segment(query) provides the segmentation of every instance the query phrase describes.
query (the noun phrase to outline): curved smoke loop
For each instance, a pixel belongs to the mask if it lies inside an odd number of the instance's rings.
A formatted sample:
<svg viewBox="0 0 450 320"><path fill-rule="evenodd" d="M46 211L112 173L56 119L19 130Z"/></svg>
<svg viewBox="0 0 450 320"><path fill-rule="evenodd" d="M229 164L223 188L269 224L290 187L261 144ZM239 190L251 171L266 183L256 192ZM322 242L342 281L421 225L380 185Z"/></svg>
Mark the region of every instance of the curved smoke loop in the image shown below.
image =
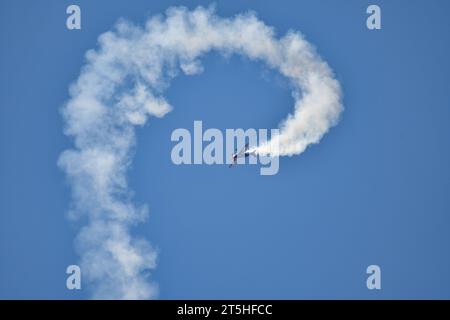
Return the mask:
<svg viewBox="0 0 450 320"><path fill-rule="evenodd" d="M280 124L280 135L256 149L260 154L289 155L301 154L309 144L318 143L321 138L337 121L342 109L340 87L328 65L322 61L308 42L297 32L289 32L280 39L275 38L273 29L267 26L252 13L243 14L227 20L216 16L212 10L199 7L192 11L182 8L170 8L165 15L149 18L144 28L135 26L125 21L120 21L114 31L106 32L99 37L99 49L86 52L87 61L77 80L70 88L70 98L62 110L67 134L74 137L75 148L63 152L60 157L59 164L71 181L73 192L73 216L87 216L88 224L80 231L76 242L85 279L92 284L95 298L117 298L130 299L153 298L157 293L157 287L148 279L150 270L156 266L156 252L145 240L132 237L129 230L136 223L145 219L147 212L146 207L138 207L133 204L126 176L135 143L134 127L145 124L149 116L162 117L172 109L162 94L180 69L187 75L199 73L203 70L198 58L212 49L226 54L237 53L262 61L288 78L292 84L295 102L294 111ZM274 142L279 146L275 154Z"/></svg>

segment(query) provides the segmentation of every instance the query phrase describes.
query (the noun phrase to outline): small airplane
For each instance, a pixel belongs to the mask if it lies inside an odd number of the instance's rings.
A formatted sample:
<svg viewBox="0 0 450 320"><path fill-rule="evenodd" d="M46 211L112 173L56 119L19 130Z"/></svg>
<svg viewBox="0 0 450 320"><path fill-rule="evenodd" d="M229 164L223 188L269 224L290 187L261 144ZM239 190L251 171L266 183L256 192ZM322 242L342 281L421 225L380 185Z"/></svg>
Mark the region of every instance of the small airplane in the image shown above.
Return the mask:
<svg viewBox="0 0 450 320"><path fill-rule="evenodd" d="M233 165L237 164L237 159L243 157L248 157L251 155L255 156L256 154L256 149L251 150L249 149L249 145L250 144L246 143L244 148L239 152L235 149L235 153L232 155L232 159L233 161L229 166L230 169Z"/></svg>

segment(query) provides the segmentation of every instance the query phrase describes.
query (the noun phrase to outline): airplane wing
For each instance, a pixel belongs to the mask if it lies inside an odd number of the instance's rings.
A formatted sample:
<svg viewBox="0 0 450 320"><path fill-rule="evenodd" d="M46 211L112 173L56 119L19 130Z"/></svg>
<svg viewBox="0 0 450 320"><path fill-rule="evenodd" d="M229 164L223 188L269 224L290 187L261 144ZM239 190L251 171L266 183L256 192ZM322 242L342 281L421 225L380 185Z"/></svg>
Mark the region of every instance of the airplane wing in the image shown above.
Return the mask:
<svg viewBox="0 0 450 320"><path fill-rule="evenodd" d="M243 149L241 149L237 155L238 157L242 157L245 153L247 150L248 152L249 147L248 142Z"/></svg>
<svg viewBox="0 0 450 320"><path fill-rule="evenodd" d="M236 164L236 159L232 160L234 161L229 165L229 169L230 168L234 165Z"/></svg>

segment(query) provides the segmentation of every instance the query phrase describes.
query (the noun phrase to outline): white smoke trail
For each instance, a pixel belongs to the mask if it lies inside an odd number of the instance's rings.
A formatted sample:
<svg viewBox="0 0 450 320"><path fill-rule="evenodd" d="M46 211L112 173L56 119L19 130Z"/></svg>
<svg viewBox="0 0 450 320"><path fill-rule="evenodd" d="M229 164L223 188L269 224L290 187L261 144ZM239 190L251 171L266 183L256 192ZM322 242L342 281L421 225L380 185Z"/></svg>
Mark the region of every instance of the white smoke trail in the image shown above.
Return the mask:
<svg viewBox="0 0 450 320"><path fill-rule="evenodd" d="M166 16L151 17L143 28L135 26L125 21L120 21L114 30L103 34L99 38L99 49L86 52L86 62L76 82L70 87L70 98L62 110L66 126L65 132L74 138L76 148L62 152L58 163L71 181L73 192L72 217L86 217L87 224L80 232L76 242L81 261L82 273L92 286L95 298L111 298L136 299L156 297L157 287L149 280L149 271L155 267L157 254L145 240L131 237L130 229L133 225L144 220L147 214L146 208L134 206L127 182L126 174L130 164L135 144L135 127L145 124L149 116L162 117L172 109L162 95L171 80L181 71L188 75L200 73L203 69L198 59L212 49L226 54L237 53L264 62L291 80L295 102L294 112L282 123L279 137L279 155L300 154L310 143L316 143L337 120L342 108L340 101L340 88L329 67L316 54L310 44L297 32L290 32L281 39L275 38L273 29L267 26L252 13L242 14L230 19L219 18L211 9L198 8L192 11L180 7L167 9ZM273 153L273 140L258 148L259 153Z"/></svg>

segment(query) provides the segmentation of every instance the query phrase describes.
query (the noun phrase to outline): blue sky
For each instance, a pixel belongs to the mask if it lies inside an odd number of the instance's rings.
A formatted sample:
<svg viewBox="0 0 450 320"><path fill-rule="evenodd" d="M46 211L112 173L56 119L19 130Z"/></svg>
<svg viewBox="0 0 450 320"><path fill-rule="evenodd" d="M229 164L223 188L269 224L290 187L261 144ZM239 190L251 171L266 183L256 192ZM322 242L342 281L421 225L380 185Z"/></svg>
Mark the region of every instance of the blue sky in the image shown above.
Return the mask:
<svg viewBox="0 0 450 320"><path fill-rule="evenodd" d="M133 233L145 237L159 250L158 265L151 277L160 288L159 298L278 298L291 299L314 298L450 298L449 212L450 164L450 80L450 38L449 3L445 1L249 1L215 1L217 14L226 17L252 9L266 24L274 26L279 37L291 29L301 31L333 69L343 88L345 109L340 122L321 141L299 156L280 158L280 172L273 176L260 176L258 166L243 166L230 170L224 166L175 166L170 159L172 131L177 128L192 128L194 120L201 120L206 128L274 128L291 111L293 100L283 80L260 64L238 56L226 59L212 52L203 59L205 71L202 75L175 78L166 96L175 109L162 119L153 118L137 132L138 145L128 178L137 203L147 203L150 209L149 221L134 228ZM95 47L97 36L110 29L119 18L123 17L138 24L174 5L184 5L191 9L211 3L206 1L41 1L1 1L0 9L0 298L46 298L67 299L90 298L90 289L86 284L81 291L67 291L65 268L79 261L73 244L81 224L67 220L71 188L56 163L60 152L72 146L72 139L63 135L63 124L59 110L68 97L68 85L77 78L87 50ZM65 26L65 8L73 2L82 9L82 31L68 31ZM367 5L379 4L382 11L382 30L370 32L365 25ZM382 290L367 290L365 267L378 264L382 271Z"/></svg>

